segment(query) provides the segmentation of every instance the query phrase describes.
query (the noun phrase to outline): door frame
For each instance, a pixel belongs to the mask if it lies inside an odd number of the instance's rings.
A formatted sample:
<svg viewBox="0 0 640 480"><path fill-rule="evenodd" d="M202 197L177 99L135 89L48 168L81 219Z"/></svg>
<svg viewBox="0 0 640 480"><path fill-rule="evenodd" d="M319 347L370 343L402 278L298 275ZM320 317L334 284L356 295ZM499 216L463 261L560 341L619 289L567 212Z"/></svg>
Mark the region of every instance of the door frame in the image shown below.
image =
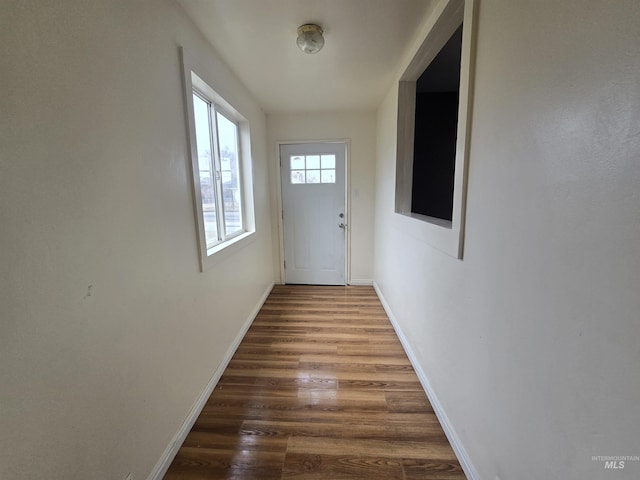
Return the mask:
<svg viewBox="0 0 640 480"><path fill-rule="evenodd" d="M350 153L351 147L349 139L322 139L320 140L280 140L276 141L276 187L278 236L279 254L280 284L284 284L286 280L285 275L285 267L284 262L285 256L284 243L283 207L281 173L281 164L280 149L282 145L303 144L343 144L345 151L345 218L347 227L345 229L345 279L346 285L351 285L351 270L350 265L351 238L350 231L351 227L350 190Z"/></svg>

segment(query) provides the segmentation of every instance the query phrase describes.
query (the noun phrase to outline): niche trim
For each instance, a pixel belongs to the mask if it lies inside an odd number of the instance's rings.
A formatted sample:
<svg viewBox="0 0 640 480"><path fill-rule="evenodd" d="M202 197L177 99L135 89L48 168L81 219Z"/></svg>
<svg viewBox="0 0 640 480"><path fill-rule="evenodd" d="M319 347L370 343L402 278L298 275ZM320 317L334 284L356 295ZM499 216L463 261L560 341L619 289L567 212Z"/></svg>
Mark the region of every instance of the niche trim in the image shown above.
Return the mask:
<svg viewBox="0 0 640 480"><path fill-rule="evenodd" d="M394 221L397 227L415 237L457 259L461 259L463 254L464 225L471 116L473 61L475 44L474 33L476 0L449 0L440 4L438 9L431 16L427 34L399 80L398 91L398 108L396 170L395 210ZM461 24L463 24L458 115L456 145L452 221L448 221L411 212L415 126L416 82Z"/></svg>

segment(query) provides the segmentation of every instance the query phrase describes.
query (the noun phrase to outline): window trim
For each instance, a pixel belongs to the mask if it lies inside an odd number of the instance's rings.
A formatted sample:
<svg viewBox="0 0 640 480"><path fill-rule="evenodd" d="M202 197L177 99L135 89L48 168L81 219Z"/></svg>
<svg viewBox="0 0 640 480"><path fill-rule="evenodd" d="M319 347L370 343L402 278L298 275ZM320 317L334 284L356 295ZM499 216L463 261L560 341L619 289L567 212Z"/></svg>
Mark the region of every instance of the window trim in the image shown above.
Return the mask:
<svg viewBox="0 0 640 480"><path fill-rule="evenodd" d="M397 133L395 208L394 225L439 250L457 259L462 259L463 250L469 141L470 137L473 69L473 55L475 44L475 0L449 0L440 4L440 8L432 14L426 36L407 65L398 85L398 108ZM463 26L457 135L456 142L453 209L451 222L411 212L413 161L413 150L415 130L415 110L416 82L462 22Z"/></svg>
<svg viewBox="0 0 640 480"><path fill-rule="evenodd" d="M223 259L243 248L255 240L255 217L253 196L251 146L249 122L244 116L210 86L213 82L207 81L206 70L199 67L185 50L180 46L180 52L183 74L183 84L189 160L191 173L191 182L200 271L204 272ZM242 215L242 229L227 236L222 222L221 241L208 245L206 239L200 182L200 174L196 141L193 97L195 93L213 106L210 117L217 123L216 111L220 113L238 127L237 143L241 209ZM214 158L219 157L218 142L213 125L210 125L215 152L212 152ZM222 188L216 188L216 200L219 205L222 197ZM219 158L215 161L221 167Z"/></svg>

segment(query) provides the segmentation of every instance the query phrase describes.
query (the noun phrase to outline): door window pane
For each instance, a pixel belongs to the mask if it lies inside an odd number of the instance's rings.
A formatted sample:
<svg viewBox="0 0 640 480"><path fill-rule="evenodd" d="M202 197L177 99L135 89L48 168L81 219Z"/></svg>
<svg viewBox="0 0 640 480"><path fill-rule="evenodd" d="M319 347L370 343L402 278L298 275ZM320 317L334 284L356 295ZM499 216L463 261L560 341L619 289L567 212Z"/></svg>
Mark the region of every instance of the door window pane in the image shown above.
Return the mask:
<svg viewBox="0 0 640 480"><path fill-rule="evenodd" d="M320 167L320 157L316 155L312 155L314 156L307 156L306 159L306 169L308 170L315 169L319 169Z"/></svg>
<svg viewBox="0 0 640 480"><path fill-rule="evenodd" d="M321 158L321 168L324 169L334 169L335 167L335 155L322 155Z"/></svg>
<svg viewBox="0 0 640 480"><path fill-rule="evenodd" d="M329 169L325 170L321 170L321 182L324 183L335 183L335 170L333 169Z"/></svg>
<svg viewBox="0 0 640 480"><path fill-rule="evenodd" d="M304 170L305 168L305 157L303 156L294 156L296 157L291 157L291 170Z"/></svg>
<svg viewBox="0 0 640 480"><path fill-rule="evenodd" d="M306 175L306 183L310 184L315 183L320 183L320 170L307 170Z"/></svg>
<svg viewBox="0 0 640 480"><path fill-rule="evenodd" d="M304 184L306 180L305 179L305 171L303 170L294 170L296 171L291 171L291 183L294 184Z"/></svg>

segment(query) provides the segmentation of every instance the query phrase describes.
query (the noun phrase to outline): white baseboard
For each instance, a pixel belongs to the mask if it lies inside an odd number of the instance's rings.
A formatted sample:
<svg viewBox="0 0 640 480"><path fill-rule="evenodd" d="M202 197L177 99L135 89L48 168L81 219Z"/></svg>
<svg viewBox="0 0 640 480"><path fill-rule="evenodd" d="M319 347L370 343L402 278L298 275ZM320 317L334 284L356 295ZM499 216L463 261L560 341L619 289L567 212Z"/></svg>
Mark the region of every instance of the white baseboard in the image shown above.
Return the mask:
<svg viewBox="0 0 640 480"><path fill-rule="evenodd" d="M170 465L205 405L242 340L265 302L273 287L272 283L266 290L243 325L241 329L227 351L223 360L216 370L208 383L192 407L183 424L177 432L168 446L165 450L147 480L161 480L166 473Z"/></svg>
<svg viewBox="0 0 640 480"><path fill-rule="evenodd" d="M348 284L354 286L369 286L373 285L373 280L371 279L351 279Z"/></svg>
<svg viewBox="0 0 640 480"><path fill-rule="evenodd" d="M458 459L465 474L469 480L478 480L479 476L473 466L467 453L454 430L446 414L427 377L414 354L389 305L376 282L374 281L373 286L407 355L431 404L438 419Z"/></svg>

